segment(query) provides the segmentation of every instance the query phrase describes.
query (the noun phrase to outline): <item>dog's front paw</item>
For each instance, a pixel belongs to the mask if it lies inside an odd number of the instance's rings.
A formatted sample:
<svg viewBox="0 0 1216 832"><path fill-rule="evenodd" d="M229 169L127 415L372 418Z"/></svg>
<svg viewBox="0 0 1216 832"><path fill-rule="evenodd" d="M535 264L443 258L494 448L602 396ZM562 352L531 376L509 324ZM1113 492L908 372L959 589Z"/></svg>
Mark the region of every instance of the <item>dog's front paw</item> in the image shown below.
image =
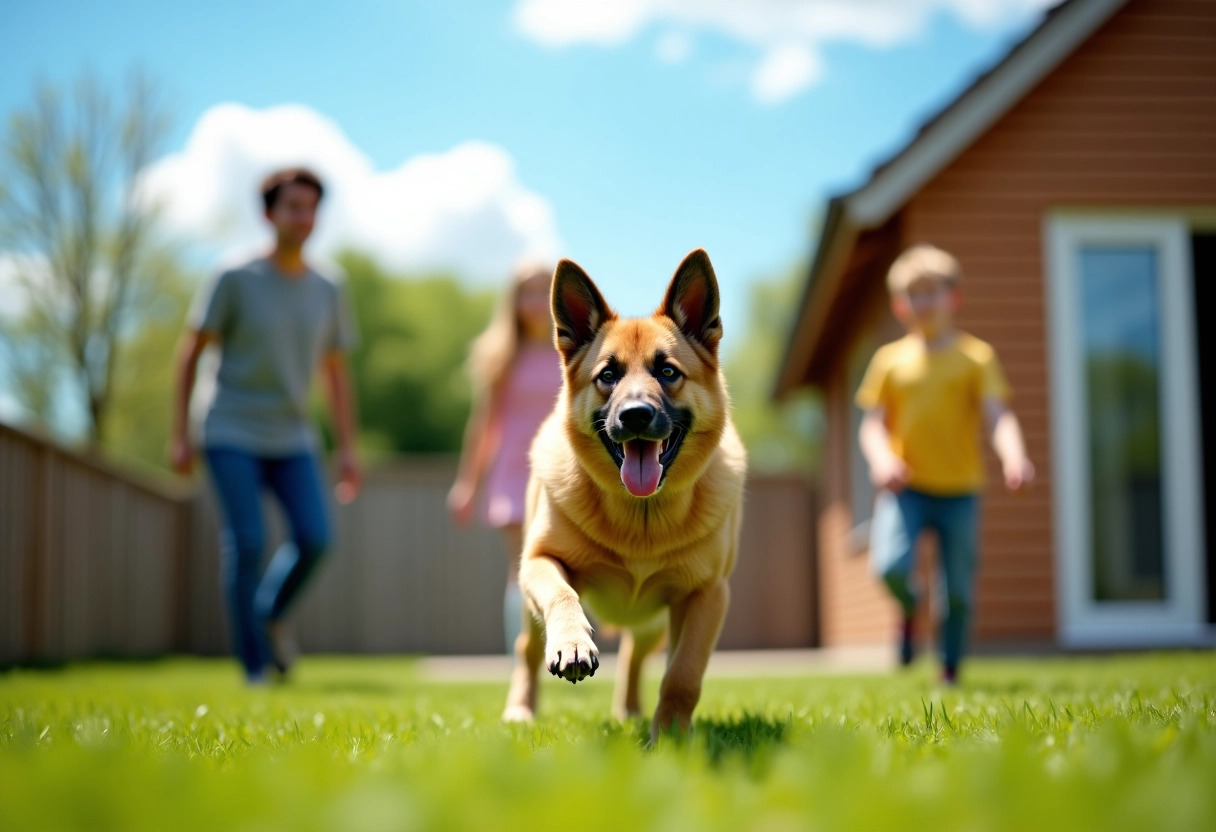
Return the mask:
<svg viewBox="0 0 1216 832"><path fill-rule="evenodd" d="M548 639L546 663L550 673L574 683L594 675L599 666L598 650L587 636L573 638Z"/></svg>

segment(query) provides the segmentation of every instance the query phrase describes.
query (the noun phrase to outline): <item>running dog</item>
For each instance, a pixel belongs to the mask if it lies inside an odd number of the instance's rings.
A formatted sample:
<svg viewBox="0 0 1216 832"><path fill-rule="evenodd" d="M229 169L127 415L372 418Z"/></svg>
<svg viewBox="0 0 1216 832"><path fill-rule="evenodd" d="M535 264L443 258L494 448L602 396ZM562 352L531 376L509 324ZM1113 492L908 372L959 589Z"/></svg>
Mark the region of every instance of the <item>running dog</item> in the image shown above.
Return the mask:
<svg viewBox="0 0 1216 832"><path fill-rule="evenodd" d="M729 607L728 578L736 562L746 467L745 452L731 421L729 401L717 354L722 332L717 281L708 255L700 248L686 256L670 282L662 304L650 318L622 319L607 305L594 283L576 263L563 259L556 268L550 293L556 343L563 364L564 384L554 410L534 438L519 583L525 599L524 628L515 645L516 659L504 715L505 721L531 721L536 710L538 668L575 683L595 674L600 662L583 604L600 620L622 626L614 713L622 718L640 714L639 677L644 660L668 636L669 656L651 726L651 743L667 730L687 731L700 696L703 676Z"/></svg>

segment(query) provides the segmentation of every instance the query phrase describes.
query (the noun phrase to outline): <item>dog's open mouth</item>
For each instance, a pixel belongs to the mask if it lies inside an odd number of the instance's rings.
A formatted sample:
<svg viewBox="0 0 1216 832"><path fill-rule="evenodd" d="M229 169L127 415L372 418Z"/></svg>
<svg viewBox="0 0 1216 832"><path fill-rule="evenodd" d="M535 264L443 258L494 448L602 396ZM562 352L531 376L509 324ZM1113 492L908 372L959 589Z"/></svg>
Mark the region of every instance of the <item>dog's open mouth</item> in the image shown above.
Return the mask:
<svg viewBox="0 0 1216 832"><path fill-rule="evenodd" d="M673 426L672 433L664 440L631 439L622 443L614 442L603 429L599 432L600 438L619 468L622 482L631 495L638 497L649 497L658 490L679 450L686 432L685 426L677 423Z"/></svg>

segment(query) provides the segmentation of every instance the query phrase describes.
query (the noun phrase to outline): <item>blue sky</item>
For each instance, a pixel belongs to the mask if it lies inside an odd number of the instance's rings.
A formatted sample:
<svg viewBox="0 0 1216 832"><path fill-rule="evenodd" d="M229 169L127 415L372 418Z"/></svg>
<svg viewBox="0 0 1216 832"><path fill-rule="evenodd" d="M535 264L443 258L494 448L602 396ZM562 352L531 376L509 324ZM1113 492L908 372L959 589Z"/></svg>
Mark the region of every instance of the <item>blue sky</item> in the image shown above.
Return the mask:
<svg viewBox="0 0 1216 832"><path fill-rule="evenodd" d="M619 310L632 315L652 310L682 254L697 246L707 248L722 282L728 343L732 321L743 321L748 285L808 257L821 207L831 194L856 185L927 117L999 57L1036 22L1048 0L701 0L455 2L245 3L0 1L0 115L28 104L36 81L69 84L86 70L111 83L136 66L152 75L175 116L164 163L148 175L151 191L170 201L170 228L199 246L203 263L218 262L224 251L259 239L252 194L255 177L283 146L304 160L311 154L339 187L319 249L354 241L403 268L449 265L483 281L497 279L523 253L570 257L584 266Z"/></svg>

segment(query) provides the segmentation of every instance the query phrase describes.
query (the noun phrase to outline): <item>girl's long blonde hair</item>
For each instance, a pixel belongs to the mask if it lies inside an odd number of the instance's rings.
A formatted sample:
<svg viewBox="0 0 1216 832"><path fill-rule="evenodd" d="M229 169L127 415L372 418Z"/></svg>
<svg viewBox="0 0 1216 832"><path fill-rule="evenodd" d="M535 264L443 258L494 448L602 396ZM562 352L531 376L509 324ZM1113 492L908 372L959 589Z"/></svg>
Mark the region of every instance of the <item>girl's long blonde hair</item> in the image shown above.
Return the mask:
<svg viewBox="0 0 1216 832"><path fill-rule="evenodd" d="M524 331L524 325L518 313L521 288L527 281L538 276L551 277L553 269L537 261L527 261L517 266L505 291L501 294L490 322L486 328L472 343L467 367L473 383L475 397L484 396L503 380L518 354Z"/></svg>

